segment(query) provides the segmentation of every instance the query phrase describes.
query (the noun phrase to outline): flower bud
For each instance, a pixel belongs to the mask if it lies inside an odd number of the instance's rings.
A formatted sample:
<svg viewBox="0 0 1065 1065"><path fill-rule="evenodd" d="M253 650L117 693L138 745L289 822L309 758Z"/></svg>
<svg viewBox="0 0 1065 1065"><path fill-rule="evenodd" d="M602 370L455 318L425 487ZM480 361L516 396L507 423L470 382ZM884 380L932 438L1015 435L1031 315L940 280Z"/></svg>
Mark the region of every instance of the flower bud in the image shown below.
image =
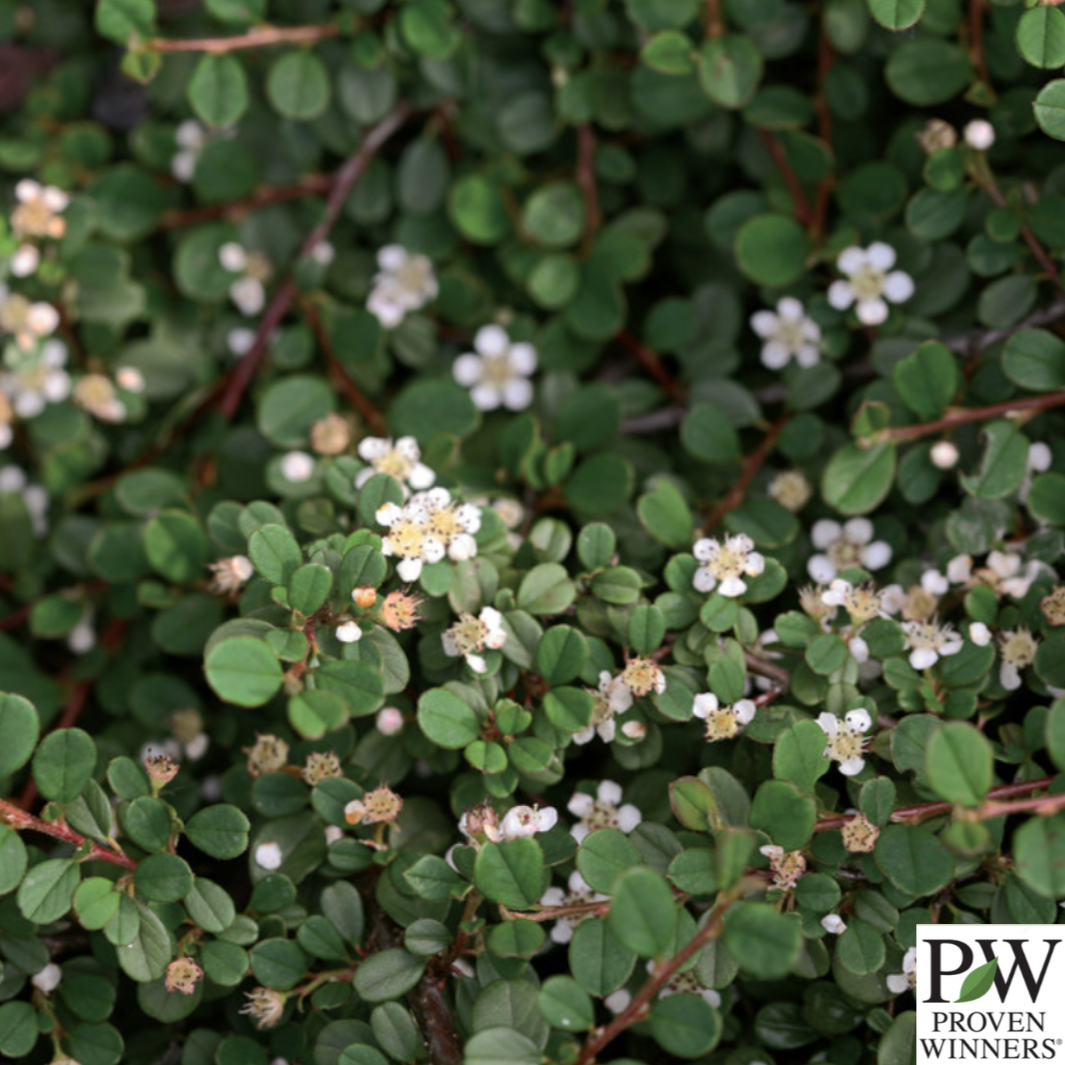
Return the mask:
<svg viewBox="0 0 1065 1065"><path fill-rule="evenodd" d="M160 754L149 754L145 759L145 766L150 780L156 787L161 787L175 778L181 766L168 754L162 753Z"/></svg>
<svg viewBox="0 0 1065 1065"><path fill-rule="evenodd" d="M995 131L991 123L983 119L976 119L971 121L964 127L963 136L969 147L979 151L987 151L992 147L995 141Z"/></svg>
<svg viewBox="0 0 1065 1065"><path fill-rule="evenodd" d="M352 593L352 598L356 606L364 610L368 610L374 607L377 601L377 590L371 586L361 586L354 589Z"/></svg>
<svg viewBox="0 0 1065 1065"><path fill-rule="evenodd" d="M942 470L952 469L959 460L959 450L951 441L941 440L932 446L930 453L930 459L934 466Z"/></svg>

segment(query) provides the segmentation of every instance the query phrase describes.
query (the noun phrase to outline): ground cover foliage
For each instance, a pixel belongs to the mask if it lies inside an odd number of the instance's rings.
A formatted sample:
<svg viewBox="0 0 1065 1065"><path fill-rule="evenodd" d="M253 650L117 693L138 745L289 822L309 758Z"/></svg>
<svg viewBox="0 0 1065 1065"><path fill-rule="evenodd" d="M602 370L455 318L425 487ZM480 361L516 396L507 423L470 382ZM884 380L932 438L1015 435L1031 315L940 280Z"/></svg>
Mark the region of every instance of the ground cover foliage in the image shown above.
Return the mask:
<svg viewBox="0 0 1065 1065"><path fill-rule="evenodd" d="M0 331L0 1057L42 1063L565 1065L693 1060L732 1065L794 1061L904 1065L914 1056L915 935L920 923L1055 923L1065 887L1065 602L1064 340L1065 16L1058 6L991 0L292 0L2 0Z"/></svg>

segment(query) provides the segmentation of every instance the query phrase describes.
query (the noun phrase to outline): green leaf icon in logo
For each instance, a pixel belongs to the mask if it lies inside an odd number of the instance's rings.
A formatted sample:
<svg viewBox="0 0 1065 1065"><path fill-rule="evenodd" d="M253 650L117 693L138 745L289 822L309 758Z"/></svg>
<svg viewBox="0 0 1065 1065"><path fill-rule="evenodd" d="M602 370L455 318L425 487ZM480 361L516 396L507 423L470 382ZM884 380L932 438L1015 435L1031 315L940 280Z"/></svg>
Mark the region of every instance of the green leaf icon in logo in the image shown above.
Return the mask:
<svg viewBox="0 0 1065 1065"><path fill-rule="evenodd" d="M973 1001L981 998L990 990L997 972L998 959L993 957L989 962L970 971L965 978L961 990L961 994L955 1003L963 1003Z"/></svg>

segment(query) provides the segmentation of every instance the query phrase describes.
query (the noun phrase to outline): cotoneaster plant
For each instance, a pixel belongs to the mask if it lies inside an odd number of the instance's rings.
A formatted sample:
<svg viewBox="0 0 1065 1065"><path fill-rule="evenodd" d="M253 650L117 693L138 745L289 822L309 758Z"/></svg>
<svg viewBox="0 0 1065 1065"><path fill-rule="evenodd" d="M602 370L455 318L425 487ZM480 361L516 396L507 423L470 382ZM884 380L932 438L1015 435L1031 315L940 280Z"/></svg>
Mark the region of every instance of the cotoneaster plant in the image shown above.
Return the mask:
<svg viewBox="0 0 1065 1065"><path fill-rule="evenodd" d="M637 1065L684 1059L715 1065L908 1065L913 1056L919 924L1057 924L1065 894L1065 295L1061 275L1065 236L1065 14L1058 5L989 0L152 0L0 0L0 938L0 1058L32 1065Z"/></svg>

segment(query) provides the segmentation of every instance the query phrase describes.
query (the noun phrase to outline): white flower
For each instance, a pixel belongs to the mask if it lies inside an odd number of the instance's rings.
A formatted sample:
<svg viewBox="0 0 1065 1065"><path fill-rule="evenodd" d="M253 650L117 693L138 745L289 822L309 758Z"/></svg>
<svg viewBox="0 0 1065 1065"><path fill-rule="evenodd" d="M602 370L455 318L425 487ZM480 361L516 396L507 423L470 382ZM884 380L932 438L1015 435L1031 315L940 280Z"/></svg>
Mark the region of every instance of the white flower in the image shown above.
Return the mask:
<svg viewBox="0 0 1065 1065"><path fill-rule="evenodd" d="M642 812L633 804L621 805L622 788L614 782L605 779L599 784L595 797L583 792L576 792L567 805L569 812L581 820L570 828L571 834L579 843L593 830L607 827L617 829L627 835L642 822Z"/></svg>
<svg viewBox="0 0 1065 1065"><path fill-rule="evenodd" d="M508 841L524 837L530 837L538 833L550 831L557 823L558 815L555 808L548 806L544 807L523 805L519 805L510 809L504 816L500 824L500 831L504 840Z"/></svg>
<svg viewBox="0 0 1065 1065"><path fill-rule="evenodd" d="M49 963L33 976L31 981L34 987L46 995L51 993L59 986L63 975L60 966L54 963Z"/></svg>
<svg viewBox="0 0 1065 1065"><path fill-rule="evenodd" d="M442 641L445 654L450 657L463 657L474 672L483 674L488 667L481 653L487 649L498 649L506 643L507 632L502 626L502 615L497 609L485 606L477 617L464 613L453 626L442 633Z"/></svg>
<svg viewBox="0 0 1065 1065"><path fill-rule="evenodd" d="M404 727L404 717L401 711L395 707L385 707L377 713L375 720L375 728L385 736L395 736L402 732Z"/></svg>
<svg viewBox="0 0 1065 1065"><path fill-rule="evenodd" d="M257 335L255 330L243 327L237 327L227 331L226 342L231 355L238 358L244 356L253 346Z"/></svg>
<svg viewBox="0 0 1065 1065"><path fill-rule="evenodd" d="M178 182L186 184L192 181L199 156L210 140L210 134L207 128L195 120L189 119L180 123L175 131L175 139L178 149L171 158L170 165L171 173Z"/></svg>
<svg viewBox="0 0 1065 1065"><path fill-rule="evenodd" d="M922 573L920 582L922 589L927 593L934 596L941 596L947 593L949 589L949 581L947 577L935 570L927 570Z"/></svg>
<svg viewBox="0 0 1065 1065"><path fill-rule="evenodd" d="M721 995L717 990L705 987L700 984L693 970L688 970L675 973L658 991L657 998L662 999L675 994L687 994L696 995L716 1009L721 1006ZM656 963L653 959L646 963L647 973L653 976L657 967Z"/></svg>
<svg viewBox="0 0 1065 1065"><path fill-rule="evenodd" d="M968 631L969 638L975 645L981 647L986 646L992 641L992 633L986 624L982 622L974 622L970 624Z"/></svg>
<svg viewBox="0 0 1065 1065"><path fill-rule="evenodd" d="M415 495L402 507L392 503L383 504L375 514L377 523L389 528L382 545L383 555L398 557L397 573L402 580L412 582L419 578L423 565L441 561L446 557L459 561L473 559L477 553L475 534L480 530L481 516L479 508L470 504L458 505L445 488L436 488Z"/></svg>
<svg viewBox="0 0 1065 1065"><path fill-rule="evenodd" d="M813 490L809 482L801 470L792 470L782 471L776 474L770 483L767 490L770 497L791 512L796 513L801 510L811 498Z"/></svg>
<svg viewBox="0 0 1065 1065"><path fill-rule="evenodd" d="M88 617L83 618L67 635L66 642L69 649L74 654L83 655L88 653L96 646L97 640L95 629L90 612Z"/></svg>
<svg viewBox="0 0 1065 1065"><path fill-rule="evenodd" d="M207 590L215 594L229 594L237 591L254 575L254 568L250 560L246 556L237 555L220 559L208 564L212 576Z"/></svg>
<svg viewBox="0 0 1065 1065"><path fill-rule="evenodd" d="M1029 445L1026 463L1026 471L1017 493L1019 501L1023 502L1027 500L1035 474L1047 471L1053 463L1053 454L1049 446L1042 442L1036 442Z"/></svg>
<svg viewBox="0 0 1065 1065"><path fill-rule="evenodd" d="M914 294L914 283L907 273L891 270L896 260L896 251L884 242L875 242L865 249L852 245L842 251L837 260L837 268L847 279L832 282L827 294L828 301L836 310L845 310L854 305L858 319L863 325L872 326L882 324L888 316L888 303L904 303Z"/></svg>
<svg viewBox="0 0 1065 1065"><path fill-rule="evenodd" d="M358 448L359 457L368 465L355 476L355 488L361 488L374 474L385 474L391 476L403 486L406 496L410 488L419 491L431 488L435 482L436 474L431 468L421 462L420 450L414 437L406 436L398 439L367 437L360 441Z"/></svg>
<svg viewBox="0 0 1065 1065"><path fill-rule="evenodd" d="M261 252L250 252L237 242L228 242L219 247L218 258L223 268L229 272L242 275L229 284L229 297L246 318L257 315L264 309L266 301L266 283L272 275L272 269L268 260Z"/></svg>
<svg viewBox="0 0 1065 1065"><path fill-rule="evenodd" d="M909 662L912 668L918 671L933 667L940 657L950 656L961 651L964 645L964 640L949 623L940 623L935 619L928 621L913 620L903 622L902 628L906 637L906 646L910 649Z"/></svg>
<svg viewBox="0 0 1065 1065"><path fill-rule="evenodd" d="M281 847L275 842L268 842L257 845L254 855L254 861L259 867L271 871L277 870L281 866L283 858Z"/></svg>
<svg viewBox="0 0 1065 1065"><path fill-rule="evenodd" d="M903 972L899 974L891 974L886 977L887 988L894 994L899 994L915 988L916 982L916 969L917 953L916 948L912 947L905 952L902 965Z"/></svg>
<svg viewBox="0 0 1065 1065"><path fill-rule="evenodd" d="M410 253L400 245L386 245L377 252L378 271L373 280L373 287L366 306L385 329L393 329L399 325L408 312L417 310L436 298L439 289L431 261L425 255Z"/></svg>
<svg viewBox="0 0 1065 1065"><path fill-rule="evenodd" d="M832 913L827 915L821 919L821 924L825 931L830 933L839 935L846 931L847 926L844 920L837 914Z"/></svg>
<svg viewBox="0 0 1065 1065"><path fill-rule="evenodd" d="M856 586L841 578L834 578L828 588L821 593L821 600L825 605L837 608L841 607L847 610L853 624L859 626L877 617L885 617L888 613L883 603L884 595L868 584Z"/></svg>
<svg viewBox="0 0 1065 1065"><path fill-rule="evenodd" d="M632 1000L632 994L624 987L613 992L604 999L604 1005L615 1015L622 1013L630 1004Z"/></svg>
<svg viewBox="0 0 1065 1065"><path fill-rule="evenodd" d="M775 370L782 369L793 357L800 367L814 366L820 359L819 343L821 335L820 327L806 315L802 302L792 297L783 297L777 304L776 312L768 310L760 310L751 316L750 323L753 330L763 341L761 360L766 367Z"/></svg>
<svg viewBox="0 0 1065 1065"><path fill-rule="evenodd" d="M806 859L801 850L785 851L781 846L770 844L758 848L761 854L769 859L770 868L773 874L772 887L782 891L791 891L806 871L807 865Z"/></svg>
<svg viewBox="0 0 1065 1065"><path fill-rule="evenodd" d="M20 418L31 419L40 414L48 404L61 402L69 397L72 387L71 379L65 368L68 356L66 347L60 340L49 340L28 350L10 346L4 353L3 368L0 372L0 389L8 398L14 411Z"/></svg>
<svg viewBox="0 0 1065 1065"><path fill-rule="evenodd" d="M874 527L868 519L859 517L851 519L842 525L831 519L818 520L811 529L811 542L818 552L808 560L807 569L811 578L821 584L828 584L843 570L856 566L872 571L882 568L891 561L892 549L885 541L873 541Z"/></svg>
<svg viewBox="0 0 1065 1065"><path fill-rule="evenodd" d="M335 629L335 634L340 643L349 644L357 642L361 639L363 634L361 628L357 622L353 620L349 620L338 625Z"/></svg>
<svg viewBox="0 0 1065 1065"><path fill-rule="evenodd" d="M865 709L859 708L848 712L842 721L831 712L823 712L817 717L817 722L826 736L825 756L840 764L840 770L844 775L851 776L860 772L864 767L863 751L869 740L864 734L870 729L872 722L870 715Z"/></svg>
<svg viewBox="0 0 1065 1065"><path fill-rule="evenodd" d="M600 671L598 691L592 692L594 702L591 721L588 727L572 735L573 742L580 745L590 742L597 734L605 743L613 742L616 734L615 715L623 714L632 707L634 699L631 688L619 677L614 677L609 670Z"/></svg>
<svg viewBox="0 0 1065 1065"><path fill-rule="evenodd" d="M30 179L23 179L16 184L15 193L18 204L12 213L10 221L12 234L20 240L59 239L66 233L66 221L61 215L69 204L69 195L58 187L44 186ZM11 273L17 277L27 277L36 272L40 261L40 251L32 242L23 242L16 250L9 264Z"/></svg>
<svg viewBox="0 0 1065 1065"><path fill-rule="evenodd" d="M708 593L716 588L721 595L730 598L738 597L746 591L747 586L742 576L756 577L764 571L765 558L754 550L754 541L744 533L725 537L724 544L713 538L698 539L693 547L694 558L703 564L695 571L692 584L697 591Z"/></svg>
<svg viewBox="0 0 1065 1065"><path fill-rule="evenodd" d="M579 873L575 871L569 875L566 891L558 887L549 887L540 899L541 906L551 907L584 905L591 902L608 900L608 896L594 892ZM555 943L566 944L572 939L576 926L592 914L575 914L559 917L555 922L550 933L550 937Z"/></svg>
<svg viewBox="0 0 1065 1065"><path fill-rule="evenodd" d="M754 719L756 712L756 705L751 699L741 699L731 706L720 706L717 696L710 692L697 695L694 700L693 715L706 722L705 736L711 742L734 738Z"/></svg>
<svg viewBox="0 0 1065 1065"><path fill-rule="evenodd" d="M1025 626L1019 626L1016 630L1003 631L1000 635L1000 651L1001 661L999 678L1001 686L1007 690L1017 690L1022 686L1020 671L1030 665L1034 660L1040 643Z"/></svg>
<svg viewBox="0 0 1065 1065"><path fill-rule="evenodd" d="M966 124L963 131L963 135L968 146L978 151L987 151L992 147L995 141L995 131L991 123L983 119L975 119Z"/></svg>
<svg viewBox="0 0 1065 1065"><path fill-rule="evenodd" d="M40 251L34 244L24 244L17 248L9 262L10 273L15 277L21 278L28 277L35 273L40 263Z"/></svg>
<svg viewBox="0 0 1065 1065"><path fill-rule="evenodd" d="M335 259L336 253L335 247L329 241L323 240L317 243L310 251L309 256L316 264L323 267L327 267L331 265Z"/></svg>
<svg viewBox="0 0 1065 1065"><path fill-rule="evenodd" d="M483 411L492 411L502 406L512 411L522 411L532 403L534 390L528 378L537 369L537 353L529 343L512 343L506 331L498 325L487 325L478 330L474 338L475 353L466 353L457 358L452 369L455 380L461 385L471 389L471 398L476 407Z"/></svg>
<svg viewBox="0 0 1065 1065"><path fill-rule="evenodd" d="M950 441L940 440L930 448L930 459L933 465L940 469L947 470L957 465L960 455L957 446Z"/></svg>
<svg viewBox="0 0 1065 1065"><path fill-rule="evenodd" d="M313 456L306 452L295 450L287 453L281 458L280 471L283 478L291 483L303 483L311 479L315 471L315 460Z"/></svg>

